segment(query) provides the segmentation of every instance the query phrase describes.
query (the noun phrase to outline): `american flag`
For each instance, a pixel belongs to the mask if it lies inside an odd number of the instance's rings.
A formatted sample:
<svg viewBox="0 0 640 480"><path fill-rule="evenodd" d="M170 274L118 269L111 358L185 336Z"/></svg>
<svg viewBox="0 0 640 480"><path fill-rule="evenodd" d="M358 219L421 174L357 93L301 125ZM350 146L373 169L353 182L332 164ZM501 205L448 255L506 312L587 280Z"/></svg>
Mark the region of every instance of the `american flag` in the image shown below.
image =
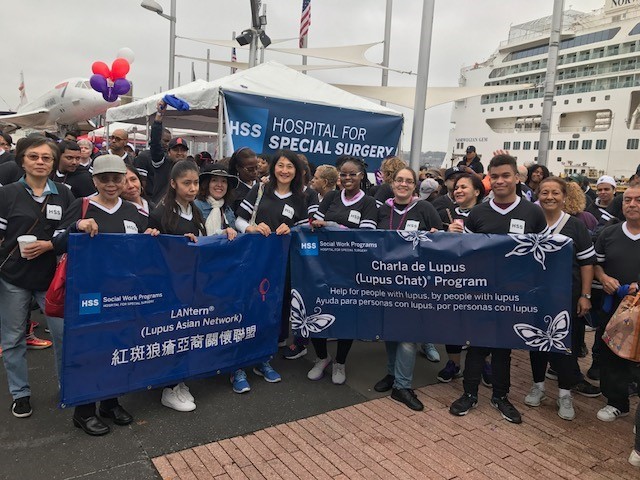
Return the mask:
<svg viewBox="0 0 640 480"><path fill-rule="evenodd" d="M306 40L311 22L311 8L310 6L311 0L303 0L302 5L302 11L300 24L299 45L300 48L304 48L306 45Z"/></svg>
<svg viewBox="0 0 640 480"><path fill-rule="evenodd" d="M231 60L231 62L237 62L236 48L234 47L232 47ZM236 73L237 69L236 68L232 68L231 71L231 73Z"/></svg>

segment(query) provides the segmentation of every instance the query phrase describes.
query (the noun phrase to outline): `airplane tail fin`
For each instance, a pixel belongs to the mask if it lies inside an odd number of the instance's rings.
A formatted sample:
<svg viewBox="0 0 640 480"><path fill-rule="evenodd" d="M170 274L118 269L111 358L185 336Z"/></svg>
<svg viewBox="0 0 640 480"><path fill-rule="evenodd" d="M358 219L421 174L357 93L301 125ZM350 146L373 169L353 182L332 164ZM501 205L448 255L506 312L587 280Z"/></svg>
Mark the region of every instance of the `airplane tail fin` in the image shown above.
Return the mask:
<svg viewBox="0 0 640 480"><path fill-rule="evenodd" d="M20 83L18 89L20 93L20 102L18 106L18 110L28 102L26 94L23 71L21 71L20 74Z"/></svg>

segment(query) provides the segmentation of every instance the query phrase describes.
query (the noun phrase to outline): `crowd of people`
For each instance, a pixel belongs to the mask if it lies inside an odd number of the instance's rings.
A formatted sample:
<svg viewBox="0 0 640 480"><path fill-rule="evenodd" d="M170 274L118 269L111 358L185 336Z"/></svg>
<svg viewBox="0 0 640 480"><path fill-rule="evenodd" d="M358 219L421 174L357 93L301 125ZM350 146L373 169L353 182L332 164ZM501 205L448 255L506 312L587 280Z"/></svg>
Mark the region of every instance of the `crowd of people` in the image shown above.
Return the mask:
<svg viewBox="0 0 640 480"><path fill-rule="evenodd" d="M162 127L165 105L161 100L151 131L149 150L136 154L127 150L127 132L116 129L109 138L109 151L97 152L90 141L67 138L57 143L39 134L19 140L13 153L11 137L1 134L0 184L0 339L14 417L23 418L32 414L26 352L34 327L29 318L34 303L43 308L44 296L55 272L57 257L66 251L69 233L171 234L184 236L196 243L201 236L224 235L231 242L238 234L287 235L297 225L436 232L505 234L512 233L561 234L573 239L571 338L573 347L571 355L530 352L532 386L523 403L538 408L546 398L547 380L558 380L557 414L564 420L574 420L573 394L607 398L596 418L607 423L630 413L629 395L637 394L640 377L639 365L616 356L600 338L623 293L636 293L640 271L640 179L632 179L623 194L616 195L616 180L606 175L597 180L595 192L579 178L558 178L541 165L522 166L508 152L497 151L485 168L473 146L459 164L446 170L422 168L417 173L398 157L389 157L381 163L382 184L371 185L364 160L348 156L337 158L335 165L312 166L304 156L285 150L268 155L257 154L247 147L238 148L231 157L214 161L206 151L191 158L188 143ZM478 404L480 382L492 389L491 404L508 422L522 423L521 414L509 399L511 350L487 347L446 345L447 362L436 378L443 383L462 378L464 394L450 404L451 415L465 415ZM390 391L393 399L418 412L425 407L412 388L413 371L418 351L435 363L441 360L435 345L409 342L385 342L388 359L385 376L373 387L378 392ZM104 435L111 430L105 418L120 426L130 424L134 418L115 398L76 407L72 423L90 435ZM320 380L330 366L332 383L339 385L346 383L348 355L354 339L338 339L336 359L329 356L326 339L311 338L316 359L307 376L312 381ZM296 360L308 354L308 339L290 336L290 293L284 293L279 341L287 360ZM161 404L185 413L196 409L196 401L186 384L182 382L162 389ZM61 373L64 319L45 317L53 340L57 371ZM583 375L577 360L590 350L584 341L586 328L596 330L591 367ZM233 391L241 395L251 389L245 369L238 369L229 377ZM272 384L283 379L267 361L252 367L253 373ZM640 435L628 461L640 467ZM38 240L23 246L17 244L21 235L34 235ZM284 292L290 292L290 276L287 268ZM640 411L636 412L636 426L640 425Z"/></svg>

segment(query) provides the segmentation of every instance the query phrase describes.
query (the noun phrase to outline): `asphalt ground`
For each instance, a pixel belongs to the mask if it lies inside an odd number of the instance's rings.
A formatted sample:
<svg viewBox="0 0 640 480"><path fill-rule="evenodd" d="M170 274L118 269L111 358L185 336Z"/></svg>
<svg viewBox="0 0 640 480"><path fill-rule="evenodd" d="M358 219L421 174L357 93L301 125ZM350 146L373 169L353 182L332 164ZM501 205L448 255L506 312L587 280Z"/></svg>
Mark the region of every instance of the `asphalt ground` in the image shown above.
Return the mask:
<svg viewBox="0 0 640 480"><path fill-rule="evenodd" d="M0 450L0 479L56 480L61 479L156 479L160 477L151 459L158 456L248 433L385 396L373 391L373 385L386 374L386 356L383 342L355 342L347 361L347 383L341 386L332 385L329 374L316 383L305 378L315 356L311 346L306 357L292 361L282 359L279 354L271 364L283 377L282 383L269 384L248 370L251 391L241 395L233 393L227 375L187 382L196 400L197 408L194 412L176 412L160 404L161 390L136 392L121 397L121 403L135 418L134 423L126 427L112 426L111 434L101 437L91 437L72 425L72 409L62 410L57 407L58 391L52 348L27 353L34 415L25 419L14 418L10 411L11 401L4 369L0 369ZM436 382L436 375L445 362L433 363L418 355L413 386L419 388ZM42 324L35 332L40 338L50 338ZM335 354L336 342L329 342L329 353ZM38 314L33 319L42 320Z"/></svg>

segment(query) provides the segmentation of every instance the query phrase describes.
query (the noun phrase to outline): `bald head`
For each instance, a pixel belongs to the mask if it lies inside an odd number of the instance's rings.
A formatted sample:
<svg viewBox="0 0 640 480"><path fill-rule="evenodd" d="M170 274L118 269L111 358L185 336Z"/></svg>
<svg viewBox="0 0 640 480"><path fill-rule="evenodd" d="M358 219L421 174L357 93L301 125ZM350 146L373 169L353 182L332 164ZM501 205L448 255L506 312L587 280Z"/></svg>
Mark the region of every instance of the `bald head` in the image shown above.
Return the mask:
<svg viewBox="0 0 640 480"><path fill-rule="evenodd" d="M127 143L128 139L128 133L123 129L115 129L109 137L109 146L112 153L120 156L124 155L125 151L125 147Z"/></svg>
<svg viewBox="0 0 640 480"><path fill-rule="evenodd" d="M528 170L526 166L522 165L518 165L517 169L520 182L525 182L527 178L528 174Z"/></svg>

